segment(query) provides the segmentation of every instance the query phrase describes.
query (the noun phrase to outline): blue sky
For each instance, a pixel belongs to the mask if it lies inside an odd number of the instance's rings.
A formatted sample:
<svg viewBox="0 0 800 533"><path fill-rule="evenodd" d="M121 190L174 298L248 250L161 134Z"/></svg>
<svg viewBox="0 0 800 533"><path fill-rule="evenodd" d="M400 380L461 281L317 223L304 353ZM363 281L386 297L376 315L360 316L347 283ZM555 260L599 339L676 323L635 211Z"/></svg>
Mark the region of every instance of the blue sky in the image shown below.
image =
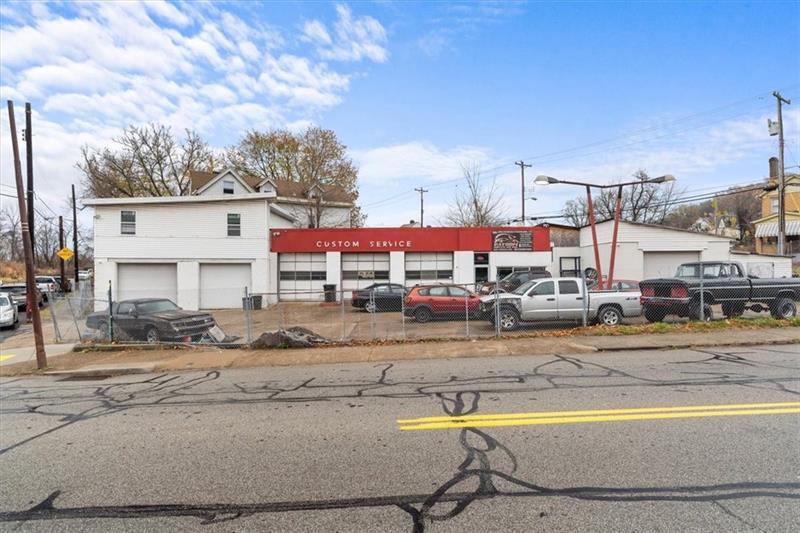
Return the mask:
<svg viewBox="0 0 800 533"><path fill-rule="evenodd" d="M800 165L800 78L800 2L416 3L387 1L339 3L202 3L166 2L4 3L0 8L0 93L19 105L31 100L36 111L37 176L45 185L42 196L57 208L77 174L73 166L82 144L102 146L127 124L160 120L176 129L195 128L218 148L233 143L247 128L300 127L313 123L337 131L361 169L361 196L370 225L396 225L418 216L418 197L412 189L427 186L426 221L431 224L444 214L457 189L460 163L479 163L487 180L494 179L505 196L509 218L519 214L519 174L512 161L522 158L534 165L527 173L601 182L618 181L641 167L655 175L674 173L687 191L710 190L762 178L777 144L766 132L766 119L775 113L771 90L779 89L794 102L786 109L787 166ZM529 191L528 214L552 214L577 192L563 186ZM3 154L0 175L5 190L11 183L7 118L0 119Z"/></svg>

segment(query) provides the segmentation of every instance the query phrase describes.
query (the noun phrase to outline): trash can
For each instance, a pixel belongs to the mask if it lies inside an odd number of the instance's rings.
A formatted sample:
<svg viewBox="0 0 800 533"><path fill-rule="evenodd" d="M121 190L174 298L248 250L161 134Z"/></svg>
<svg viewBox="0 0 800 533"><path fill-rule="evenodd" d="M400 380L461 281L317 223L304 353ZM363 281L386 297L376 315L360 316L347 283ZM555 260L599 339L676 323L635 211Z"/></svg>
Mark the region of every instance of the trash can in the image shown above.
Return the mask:
<svg viewBox="0 0 800 533"><path fill-rule="evenodd" d="M263 296L261 295L253 295L252 297L251 295L252 303L252 309L255 310L261 310L262 308L263 300Z"/></svg>
<svg viewBox="0 0 800 533"><path fill-rule="evenodd" d="M336 293L336 284L323 284L324 296L324 302L337 302Z"/></svg>

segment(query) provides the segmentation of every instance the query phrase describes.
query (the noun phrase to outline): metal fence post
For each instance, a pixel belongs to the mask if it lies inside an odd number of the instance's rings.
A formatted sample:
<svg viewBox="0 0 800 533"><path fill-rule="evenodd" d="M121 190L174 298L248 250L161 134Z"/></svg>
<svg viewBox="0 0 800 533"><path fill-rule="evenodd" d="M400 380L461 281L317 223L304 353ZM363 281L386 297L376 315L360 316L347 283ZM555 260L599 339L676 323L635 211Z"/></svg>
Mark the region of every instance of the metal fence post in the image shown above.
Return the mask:
<svg viewBox="0 0 800 533"><path fill-rule="evenodd" d="M465 310L465 316L466 334L467 339L470 337L469 320L469 300L470 294L468 289L464 296Z"/></svg>
<svg viewBox="0 0 800 533"><path fill-rule="evenodd" d="M108 334L110 342L114 342L113 312L112 287L111 281L109 281L108 288Z"/></svg>
<svg viewBox="0 0 800 533"><path fill-rule="evenodd" d="M583 291L582 310L582 326L585 327L588 325L588 316L589 296L589 292L588 287L586 281L585 272L581 269L581 275Z"/></svg>
<svg viewBox="0 0 800 533"><path fill-rule="evenodd" d="M343 342L346 338L346 327L345 316L344 293L343 285L340 289L340 310L341 332L341 339Z"/></svg>
<svg viewBox="0 0 800 533"><path fill-rule="evenodd" d="M244 297L243 304L245 316L246 336L248 344L252 342L252 327L251 320L252 298L249 293L247 285L244 288Z"/></svg>
<svg viewBox="0 0 800 533"><path fill-rule="evenodd" d="M497 290L497 285L495 285L494 296L494 309L492 310L494 313L494 336L500 338L500 291Z"/></svg>
<svg viewBox="0 0 800 533"><path fill-rule="evenodd" d="M376 337L376 325L375 316L377 313L375 298L375 292L373 289L370 293L369 300L370 300L372 312L370 313L371 317L370 316L371 330L371 336L374 341Z"/></svg>
<svg viewBox="0 0 800 533"><path fill-rule="evenodd" d="M403 340L406 340L406 335L405 312L405 307L406 289L407 288L403 287L403 293L401 297L401 310L402 332L402 336Z"/></svg>
<svg viewBox="0 0 800 533"><path fill-rule="evenodd" d="M705 313L704 312L704 272L703 265L701 264L699 265L700 271L700 309L699 313L700 321L703 322Z"/></svg>

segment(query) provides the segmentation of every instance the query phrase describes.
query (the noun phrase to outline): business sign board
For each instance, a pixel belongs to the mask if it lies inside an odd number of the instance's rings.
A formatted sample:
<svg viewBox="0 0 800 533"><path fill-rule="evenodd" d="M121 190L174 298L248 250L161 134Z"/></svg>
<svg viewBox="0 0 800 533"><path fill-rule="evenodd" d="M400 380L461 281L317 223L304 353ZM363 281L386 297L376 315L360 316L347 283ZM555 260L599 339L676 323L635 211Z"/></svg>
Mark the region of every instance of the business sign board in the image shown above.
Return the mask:
<svg viewBox="0 0 800 533"><path fill-rule="evenodd" d="M492 251L533 251L533 240L531 231L493 231L492 236Z"/></svg>

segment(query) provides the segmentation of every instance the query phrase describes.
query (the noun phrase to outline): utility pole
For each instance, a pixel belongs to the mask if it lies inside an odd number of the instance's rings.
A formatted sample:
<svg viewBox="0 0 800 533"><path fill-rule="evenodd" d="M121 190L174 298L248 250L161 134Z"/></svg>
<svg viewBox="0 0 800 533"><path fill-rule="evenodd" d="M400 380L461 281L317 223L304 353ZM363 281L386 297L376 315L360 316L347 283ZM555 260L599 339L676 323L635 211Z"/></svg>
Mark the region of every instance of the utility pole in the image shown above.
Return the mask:
<svg viewBox="0 0 800 533"><path fill-rule="evenodd" d="M782 114L782 104L791 104L791 101L782 97L778 91L774 91L772 95L776 98L777 104L778 132L779 142L779 175L778 179L779 201L778 247L778 255L784 255L785 251L785 193L784 150L784 134Z"/></svg>
<svg viewBox="0 0 800 533"><path fill-rule="evenodd" d="M33 176L32 135L32 124L31 103L25 103L25 111L26 125L23 136L26 144L26 160L27 182L27 202L28 220L31 242L34 264L36 263L35 236L35 230L34 217L35 213L34 206L34 181Z"/></svg>
<svg viewBox="0 0 800 533"><path fill-rule="evenodd" d="M62 292L67 292L68 283L66 279L65 264L65 260L59 257L60 267L60 274L61 288ZM63 216L59 216L59 250L62 250L64 247L64 235L63 220Z"/></svg>
<svg viewBox="0 0 800 533"><path fill-rule="evenodd" d="M43 339L43 332L36 294L37 289L35 280L31 236L28 222L19 151L13 102L9 99L7 103L9 116L9 123L11 136L17 194L26 270L26 289L29 296L27 301L26 314L32 315L35 343L37 366L40 370L46 368L47 362ZM30 295L34 296L32 305Z"/></svg>
<svg viewBox="0 0 800 533"><path fill-rule="evenodd" d="M522 160L515 162L515 165L519 166L521 170L521 225L525 225L525 167L529 168L533 165L529 164L525 164Z"/></svg>
<svg viewBox="0 0 800 533"><path fill-rule="evenodd" d="M76 291L79 284L79 267L78 238L78 231L77 216L76 203L75 188L74 184L71 186L72 196L73 229L74 275L74 287Z"/></svg>
<svg viewBox="0 0 800 533"><path fill-rule="evenodd" d="M424 193L429 192L427 189L421 187L413 189L420 194L420 227L424 227Z"/></svg>

